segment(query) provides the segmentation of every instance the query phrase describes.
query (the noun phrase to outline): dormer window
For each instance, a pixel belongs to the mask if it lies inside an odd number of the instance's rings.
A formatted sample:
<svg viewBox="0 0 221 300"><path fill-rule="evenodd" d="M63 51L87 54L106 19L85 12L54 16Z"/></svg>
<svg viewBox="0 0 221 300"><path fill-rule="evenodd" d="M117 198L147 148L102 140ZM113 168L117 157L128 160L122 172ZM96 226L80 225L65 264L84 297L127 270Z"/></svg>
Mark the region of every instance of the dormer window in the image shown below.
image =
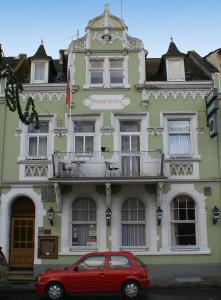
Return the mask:
<svg viewBox="0 0 221 300"><path fill-rule="evenodd" d="M167 76L167 80L170 81L185 81L185 75L184 64L184 60L181 58L168 58L166 61Z"/></svg>
<svg viewBox="0 0 221 300"><path fill-rule="evenodd" d="M31 83L48 83L48 61L32 61L31 68Z"/></svg>
<svg viewBox="0 0 221 300"><path fill-rule="evenodd" d="M45 67L45 63L39 62L40 63L35 63L34 66L35 71L34 72L34 80L38 80L41 81L45 79L44 77Z"/></svg>

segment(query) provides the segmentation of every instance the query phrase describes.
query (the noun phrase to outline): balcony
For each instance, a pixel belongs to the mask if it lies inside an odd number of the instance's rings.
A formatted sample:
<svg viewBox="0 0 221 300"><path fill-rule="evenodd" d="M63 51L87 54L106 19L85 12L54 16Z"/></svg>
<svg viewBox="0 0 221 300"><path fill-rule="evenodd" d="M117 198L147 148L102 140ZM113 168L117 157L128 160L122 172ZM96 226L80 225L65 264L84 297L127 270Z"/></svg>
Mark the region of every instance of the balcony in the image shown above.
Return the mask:
<svg viewBox="0 0 221 300"><path fill-rule="evenodd" d="M59 152L53 153L53 178L50 180L57 181L92 181L96 180L105 181L124 181L134 179L151 180L161 179L165 178L163 173L164 165L164 154L159 150L154 151L131 152L109 151L101 151L90 153Z"/></svg>

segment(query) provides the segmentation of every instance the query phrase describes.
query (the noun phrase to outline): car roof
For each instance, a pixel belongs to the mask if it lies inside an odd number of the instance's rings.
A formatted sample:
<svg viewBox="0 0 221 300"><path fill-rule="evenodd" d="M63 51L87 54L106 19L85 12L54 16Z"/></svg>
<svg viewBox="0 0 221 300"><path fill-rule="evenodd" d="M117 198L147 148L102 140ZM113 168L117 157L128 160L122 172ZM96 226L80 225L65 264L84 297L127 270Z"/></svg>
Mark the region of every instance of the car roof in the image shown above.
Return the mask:
<svg viewBox="0 0 221 300"><path fill-rule="evenodd" d="M131 252L127 251L106 251L104 252L94 252L88 253L84 256L93 256L106 255L104 256L111 255L128 255L133 256L133 254Z"/></svg>

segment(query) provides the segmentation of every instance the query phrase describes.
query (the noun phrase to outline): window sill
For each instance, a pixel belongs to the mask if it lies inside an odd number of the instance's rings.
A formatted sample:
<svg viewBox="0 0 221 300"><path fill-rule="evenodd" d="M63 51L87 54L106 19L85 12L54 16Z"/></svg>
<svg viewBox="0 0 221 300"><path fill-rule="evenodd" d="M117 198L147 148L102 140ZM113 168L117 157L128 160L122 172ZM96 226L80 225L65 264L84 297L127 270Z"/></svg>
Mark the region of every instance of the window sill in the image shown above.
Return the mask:
<svg viewBox="0 0 221 300"><path fill-rule="evenodd" d="M193 162L191 161L196 161L196 162L201 160L201 156L199 155L195 155L193 156L166 156L165 159L166 162L175 161L189 161Z"/></svg>
<svg viewBox="0 0 221 300"><path fill-rule="evenodd" d="M130 88L130 85L125 85L127 86L111 86L107 87L101 86L83 86L83 90L91 91L94 90L100 90L98 91L103 90L130 90L131 86Z"/></svg>
<svg viewBox="0 0 221 300"><path fill-rule="evenodd" d="M87 252L85 253L90 252L98 251L98 248L96 247L70 247L69 250L71 253L74 252Z"/></svg>
<svg viewBox="0 0 221 300"><path fill-rule="evenodd" d="M41 158L35 158L29 159L31 158L19 159L18 157L17 162L20 164L24 164L28 163L29 164L46 164L44 163L49 164L50 164L53 162L47 158L39 159Z"/></svg>

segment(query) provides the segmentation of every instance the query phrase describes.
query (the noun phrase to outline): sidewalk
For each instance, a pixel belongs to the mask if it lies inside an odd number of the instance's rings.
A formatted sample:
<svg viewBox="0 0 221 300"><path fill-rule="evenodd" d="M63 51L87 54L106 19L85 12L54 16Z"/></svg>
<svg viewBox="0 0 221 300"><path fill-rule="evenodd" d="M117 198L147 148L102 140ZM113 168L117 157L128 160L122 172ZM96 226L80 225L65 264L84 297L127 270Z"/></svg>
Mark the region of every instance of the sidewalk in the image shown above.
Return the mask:
<svg viewBox="0 0 221 300"><path fill-rule="evenodd" d="M183 278L179 277L172 279L152 279L151 282L151 289L160 288L171 288L192 287L217 287L221 288L221 277L212 278L208 277L207 278L187 277ZM31 293L35 292L35 288L34 283L33 283L27 282L29 283L12 283L10 289L9 288L9 293Z"/></svg>

